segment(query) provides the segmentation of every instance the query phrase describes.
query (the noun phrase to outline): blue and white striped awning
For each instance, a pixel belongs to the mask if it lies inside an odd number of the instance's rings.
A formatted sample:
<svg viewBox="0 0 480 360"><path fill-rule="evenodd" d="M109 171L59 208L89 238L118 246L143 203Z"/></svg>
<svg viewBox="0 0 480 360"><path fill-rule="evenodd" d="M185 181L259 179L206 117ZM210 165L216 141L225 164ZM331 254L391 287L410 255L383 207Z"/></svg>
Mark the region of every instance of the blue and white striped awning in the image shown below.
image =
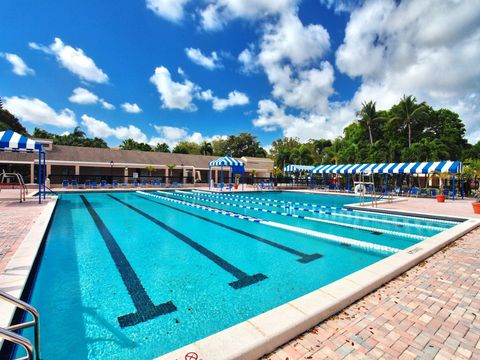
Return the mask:
<svg viewBox="0 0 480 360"><path fill-rule="evenodd" d="M367 174L372 173L387 174L425 174L437 172L440 173L449 173L453 174L460 173L462 163L459 161L443 161L439 162L427 162L405 163L386 163L364 164L353 164L331 165L322 165L315 167L311 173L330 174Z"/></svg>
<svg viewBox="0 0 480 360"><path fill-rule="evenodd" d="M210 166L229 166L233 167L244 166L244 163L241 161L228 156L224 156L224 157L219 158L216 160L210 162L209 165Z"/></svg>
<svg viewBox="0 0 480 360"><path fill-rule="evenodd" d="M29 152L36 151L42 151L42 144L34 140L28 139L27 137L15 132L11 130L0 131L0 150L7 151L25 151Z"/></svg>
<svg viewBox="0 0 480 360"><path fill-rule="evenodd" d="M295 165L291 164L284 167L284 172L290 172L307 171L311 171L314 167L315 166L299 165Z"/></svg>

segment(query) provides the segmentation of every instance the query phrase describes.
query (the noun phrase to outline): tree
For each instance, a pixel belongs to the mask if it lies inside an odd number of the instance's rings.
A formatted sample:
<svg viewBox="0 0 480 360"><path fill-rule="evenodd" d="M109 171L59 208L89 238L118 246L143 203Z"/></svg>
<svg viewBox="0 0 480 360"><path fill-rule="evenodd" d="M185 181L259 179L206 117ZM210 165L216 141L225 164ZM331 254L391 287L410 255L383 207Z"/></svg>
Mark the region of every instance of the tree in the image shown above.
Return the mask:
<svg viewBox="0 0 480 360"><path fill-rule="evenodd" d="M169 153L170 151L168 144L164 143L158 144L157 144L153 150L156 152L160 152Z"/></svg>
<svg viewBox="0 0 480 360"><path fill-rule="evenodd" d="M370 144L374 143L372 132L372 127L374 126L375 122L381 119L378 115L376 108L376 103L372 101L362 103L362 108L357 114L359 117L359 123L364 126L368 129Z"/></svg>
<svg viewBox="0 0 480 360"><path fill-rule="evenodd" d="M144 168L148 171L149 175L150 177L151 175L151 173L157 169L154 166L150 165L149 165Z"/></svg>
<svg viewBox="0 0 480 360"><path fill-rule="evenodd" d="M11 130L16 132L22 135L28 136L29 135L27 129L22 125L18 119L6 109L3 108L3 103L0 109L0 131Z"/></svg>
<svg viewBox="0 0 480 360"><path fill-rule="evenodd" d="M313 162L310 149L308 148L306 144L302 144L293 151L292 155L292 159L295 164L302 165L311 165Z"/></svg>
<svg viewBox="0 0 480 360"><path fill-rule="evenodd" d="M211 143L206 141L202 141L202 142L200 145L200 154L205 155L212 155L213 153L213 148Z"/></svg>
<svg viewBox="0 0 480 360"><path fill-rule="evenodd" d="M258 142L257 137L249 133L243 132L238 135L231 135L221 144L224 146L224 150L223 154L217 154L221 156L226 155L236 157L248 156L255 157L266 157L267 153L261 146L259 140Z"/></svg>
<svg viewBox="0 0 480 360"><path fill-rule="evenodd" d="M419 120L421 116L425 113L426 109L425 103L417 104L416 98L411 95L408 96L404 95L401 100L397 107L397 114L392 119L399 119L404 125L407 129L408 133L408 147L411 147L412 143L412 126Z"/></svg>
<svg viewBox="0 0 480 360"><path fill-rule="evenodd" d="M173 148L172 153L187 154L200 154L200 147L197 143L188 141L181 141Z"/></svg>
<svg viewBox="0 0 480 360"><path fill-rule="evenodd" d="M148 151L152 151L152 149L150 145L143 143L137 142L130 138L129 139L125 139L119 147L123 150L133 150Z"/></svg>

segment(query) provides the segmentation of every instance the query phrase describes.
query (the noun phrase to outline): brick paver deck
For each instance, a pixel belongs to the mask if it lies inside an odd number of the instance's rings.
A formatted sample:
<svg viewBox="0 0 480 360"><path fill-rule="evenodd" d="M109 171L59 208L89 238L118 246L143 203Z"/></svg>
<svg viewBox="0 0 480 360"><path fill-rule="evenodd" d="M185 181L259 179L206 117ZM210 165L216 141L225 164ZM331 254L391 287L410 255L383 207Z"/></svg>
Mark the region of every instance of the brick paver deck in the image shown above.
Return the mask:
<svg viewBox="0 0 480 360"><path fill-rule="evenodd" d="M266 359L437 359L480 359L480 229L477 228L420 264L354 304L308 331L267 356Z"/></svg>
<svg viewBox="0 0 480 360"><path fill-rule="evenodd" d="M32 226L43 209L46 203L38 204L36 199L29 199L25 202L20 204L18 200L12 201L0 200L0 273L4 270L10 259Z"/></svg>

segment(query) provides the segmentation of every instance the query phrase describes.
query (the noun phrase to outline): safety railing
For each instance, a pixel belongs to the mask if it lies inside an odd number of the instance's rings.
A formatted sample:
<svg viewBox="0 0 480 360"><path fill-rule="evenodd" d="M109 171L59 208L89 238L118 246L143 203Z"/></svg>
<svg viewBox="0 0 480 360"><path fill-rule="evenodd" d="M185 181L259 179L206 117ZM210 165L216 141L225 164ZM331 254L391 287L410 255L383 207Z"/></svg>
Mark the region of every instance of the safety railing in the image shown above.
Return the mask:
<svg viewBox="0 0 480 360"><path fill-rule="evenodd" d="M0 299L8 302L18 308L31 314L33 318L33 320L17 324L13 324L4 328L0 328L0 337L1 337L8 341L21 346L26 350L27 356L19 359L40 360L40 333L39 322L40 316L37 310L29 304L5 292L0 290ZM28 339L14 332L15 331L22 330L30 327L34 327L34 342L33 346Z"/></svg>

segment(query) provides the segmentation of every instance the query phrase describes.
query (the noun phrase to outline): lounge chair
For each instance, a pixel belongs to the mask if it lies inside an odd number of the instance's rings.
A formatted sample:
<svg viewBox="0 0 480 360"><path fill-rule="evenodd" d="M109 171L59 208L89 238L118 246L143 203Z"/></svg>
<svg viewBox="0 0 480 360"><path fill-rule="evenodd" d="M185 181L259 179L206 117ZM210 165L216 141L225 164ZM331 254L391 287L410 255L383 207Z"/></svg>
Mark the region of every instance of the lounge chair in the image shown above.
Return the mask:
<svg viewBox="0 0 480 360"><path fill-rule="evenodd" d="M77 180L72 180L71 183L72 188L78 188L78 185Z"/></svg>
<svg viewBox="0 0 480 360"><path fill-rule="evenodd" d="M69 181L67 180L63 180L62 185L63 188L68 188L69 186Z"/></svg>
<svg viewBox="0 0 480 360"><path fill-rule="evenodd" d="M106 180L101 180L101 184L100 187L102 188L106 188L107 187L107 183Z"/></svg>
<svg viewBox="0 0 480 360"><path fill-rule="evenodd" d="M85 189L86 188L91 186L91 181L89 180L85 180L84 187L85 185Z"/></svg>
<svg viewBox="0 0 480 360"><path fill-rule="evenodd" d="M91 184L91 188L96 188L94 189L98 188L97 182L96 181L92 181Z"/></svg>
<svg viewBox="0 0 480 360"><path fill-rule="evenodd" d="M112 182L112 186L116 188L119 186L118 180L113 180Z"/></svg>
<svg viewBox="0 0 480 360"><path fill-rule="evenodd" d="M447 196L448 198L449 194L449 190L448 189L444 189L443 191L443 195Z"/></svg>
<svg viewBox="0 0 480 360"><path fill-rule="evenodd" d="M142 180L141 186L144 188L147 186L147 181L146 180Z"/></svg>
<svg viewBox="0 0 480 360"><path fill-rule="evenodd" d="M133 184L134 187L138 187L139 185L138 181L136 179Z"/></svg>
<svg viewBox="0 0 480 360"><path fill-rule="evenodd" d="M431 197L436 197L437 193L437 190L435 189L430 189L429 194Z"/></svg>
<svg viewBox="0 0 480 360"><path fill-rule="evenodd" d="M124 187L128 187L128 184L124 182L123 182L121 186Z"/></svg>
<svg viewBox="0 0 480 360"><path fill-rule="evenodd" d="M415 187L411 189L411 195L417 197L418 197L419 191L419 189Z"/></svg>
<svg viewBox="0 0 480 360"><path fill-rule="evenodd" d="M155 186L155 180L150 180L150 186L153 187Z"/></svg>
<svg viewBox="0 0 480 360"><path fill-rule="evenodd" d="M335 184L332 183L328 185L328 190L330 191L334 191L335 189Z"/></svg>
<svg viewBox="0 0 480 360"><path fill-rule="evenodd" d="M158 179L155 181L155 185L159 187L161 187L162 183L161 185L161 181L162 180Z"/></svg>
<svg viewBox="0 0 480 360"><path fill-rule="evenodd" d="M403 188L402 193L402 195L406 196L410 196L410 192L411 192L410 188Z"/></svg>

